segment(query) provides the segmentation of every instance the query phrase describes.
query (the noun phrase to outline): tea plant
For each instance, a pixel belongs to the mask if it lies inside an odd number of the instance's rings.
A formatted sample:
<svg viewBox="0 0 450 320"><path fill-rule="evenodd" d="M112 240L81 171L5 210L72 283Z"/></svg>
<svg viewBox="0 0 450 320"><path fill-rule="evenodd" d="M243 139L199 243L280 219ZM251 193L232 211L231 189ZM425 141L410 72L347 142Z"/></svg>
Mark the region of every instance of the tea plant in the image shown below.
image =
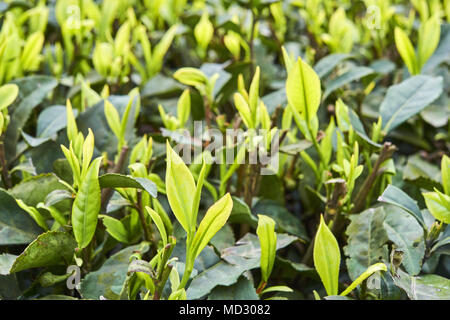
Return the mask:
<svg viewBox="0 0 450 320"><path fill-rule="evenodd" d="M0 299L105 299L109 300L276 299L449 299L450 193L450 117L449 88L450 2L445 0L385 1L284 1L246 0L232 1L37 0L3 2L0 7Z"/></svg>

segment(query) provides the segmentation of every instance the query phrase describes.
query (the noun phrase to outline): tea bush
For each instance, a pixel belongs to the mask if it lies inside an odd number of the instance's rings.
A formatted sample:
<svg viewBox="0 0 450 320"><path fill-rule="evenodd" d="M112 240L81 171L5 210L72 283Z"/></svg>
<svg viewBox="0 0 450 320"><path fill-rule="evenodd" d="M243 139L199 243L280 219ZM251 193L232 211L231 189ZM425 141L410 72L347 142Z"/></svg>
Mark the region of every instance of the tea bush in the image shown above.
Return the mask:
<svg viewBox="0 0 450 320"><path fill-rule="evenodd" d="M450 299L450 124L449 119L450 1L446 0L291 0L287 1L267 0L141 0L7 0L0 3L0 299L8 299L377 299Z"/></svg>

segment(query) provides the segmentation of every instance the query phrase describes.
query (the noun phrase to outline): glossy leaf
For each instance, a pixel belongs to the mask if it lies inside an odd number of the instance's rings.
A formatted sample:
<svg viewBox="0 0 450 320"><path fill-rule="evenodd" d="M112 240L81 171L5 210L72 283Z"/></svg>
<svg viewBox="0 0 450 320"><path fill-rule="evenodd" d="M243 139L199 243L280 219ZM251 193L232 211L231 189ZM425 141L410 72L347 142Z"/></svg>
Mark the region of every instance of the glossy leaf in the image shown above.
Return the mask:
<svg viewBox="0 0 450 320"><path fill-rule="evenodd" d="M68 265L71 261L77 244L71 235L65 232L53 231L49 231L41 235L26 248L22 254L18 256L11 268L11 273L18 272L26 269L49 266L64 264Z"/></svg>
<svg viewBox="0 0 450 320"><path fill-rule="evenodd" d="M99 184L101 188L134 188L144 190L148 192L152 197L157 198L157 188L155 183L149 179L129 176L124 175L120 174L111 173L107 173L100 176L99 179Z"/></svg>
<svg viewBox="0 0 450 320"><path fill-rule="evenodd" d="M130 235L128 231L124 225L121 221L112 217L104 215L101 216L103 224L106 228L106 231L115 239L120 242L127 243L128 243L130 239Z"/></svg>
<svg viewBox="0 0 450 320"><path fill-rule="evenodd" d="M350 279L354 280L373 264L388 261L388 249L386 244L389 240L383 225L385 217L385 213L382 207L372 208L366 210L356 215L350 217L351 221L345 232L348 237L347 244L344 248L344 252L347 257L346 263Z"/></svg>
<svg viewBox="0 0 450 320"><path fill-rule="evenodd" d="M383 123L383 130L387 133L421 111L435 100L441 95L443 88L443 79L440 77L435 78L430 76L418 75L407 79L399 84L389 87L386 95L380 107L380 112Z"/></svg>
<svg viewBox="0 0 450 320"><path fill-rule="evenodd" d="M378 201L384 202L395 205L405 210L415 217L416 219L421 225L425 230L426 228L425 223L421 212L416 202L400 189L392 185L388 185L388 187L384 190L383 194L379 197Z"/></svg>
<svg viewBox="0 0 450 320"><path fill-rule="evenodd" d="M438 220L448 224L450 223L450 196L443 194L437 190L434 192L428 192L423 194L427 207L432 215Z"/></svg>

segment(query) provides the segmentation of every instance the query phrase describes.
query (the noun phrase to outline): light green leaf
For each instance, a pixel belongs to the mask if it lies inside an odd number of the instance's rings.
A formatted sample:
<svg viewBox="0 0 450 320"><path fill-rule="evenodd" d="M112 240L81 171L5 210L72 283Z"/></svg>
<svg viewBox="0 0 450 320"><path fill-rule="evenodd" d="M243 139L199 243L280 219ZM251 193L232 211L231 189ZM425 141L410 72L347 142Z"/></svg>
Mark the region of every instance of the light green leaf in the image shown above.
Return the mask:
<svg viewBox="0 0 450 320"><path fill-rule="evenodd" d="M228 193L220 199L209 208L199 226L196 232L192 243L193 253L193 258L197 257L203 249L209 242L212 238L225 224L231 212L233 206L233 202L229 193Z"/></svg>
<svg viewBox="0 0 450 320"><path fill-rule="evenodd" d="M339 246L334 236L325 223L322 215L321 217L319 227L316 234L314 245L313 257L314 259L314 265L320 277L328 295L338 295L338 286L339 270L341 258Z"/></svg>
<svg viewBox="0 0 450 320"><path fill-rule="evenodd" d="M73 110L72 105L69 99L67 99L66 102L66 109L67 129L67 135L69 139L69 141L74 141L76 138L78 134L78 130L77 125L75 120L75 116Z"/></svg>
<svg viewBox="0 0 450 320"><path fill-rule="evenodd" d="M62 226L68 225L67 224L67 220L63 213L62 213L56 208L52 206L46 206L44 203L40 202L39 204L38 202L37 208L41 208L47 210L50 214L55 220L57 222Z"/></svg>
<svg viewBox="0 0 450 320"><path fill-rule="evenodd" d="M17 200L17 204L33 218L40 227L46 231L48 230L48 226L46 222L46 220L37 209L31 206L26 205L22 200L18 199Z"/></svg>
<svg viewBox="0 0 450 320"><path fill-rule="evenodd" d="M20 61L21 63L21 67L25 70L33 70L37 69L41 60L39 54L41 52L44 42L44 34L41 32L35 32L29 36L27 40L23 49Z"/></svg>
<svg viewBox="0 0 450 320"><path fill-rule="evenodd" d="M443 184L444 191L446 195L450 195L450 159L447 155L443 155L441 162L442 186Z"/></svg>
<svg viewBox="0 0 450 320"><path fill-rule="evenodd" d="M14 101L17 97L19 90L18 86L15 84L7 84L0 87L0 111L6 108L14 102Z"/></svg>
<svg viewBox="0 0 450 320"><path fill-rule="evenodd" d="M78 191L72 208L72 222L74 234L80 249L85 248L89 243L93 237L97 226L97 218L100 210L101 202L100 186L98 179L99 168L101 161L101 156L92 162Z"/></svg>
<svg viewBox="0 0 450 320"><path fill-rule="evenodd" d="M83 180L92 158L94 150L94 136L91 129L89 128L87 137L86 138L83 145L82 169L81 178Z"/></svg>
<svg viewBox="0 0 450 320"><path fill-rule="evenodd" d="M184 126L188 119L191 111L191 104L190 93L188 89L184 90L178 101L177 108L177 116L181 127Z"/></svg>
<svg viewBox="0 0 450 320"><path fill-rule="evenodd" d="M214 32L214 28L212 24L209 20L209 16L207 10L205 10L202 15L200 20L197 24L194 29L194 35L197 42L204 51L208 46L212 38Z"/></svg>
<svg viewBox="0 0 450 320"><path fill-rule="evenodd" d="M151 64L146 65L150 72L150 76L152 76L160 71L163 63L163 59L169 48L172 43L178 29L178 25L174 25L170 27L161 39L155 46L153 51Z"/></svg>
<svg viewBox="0 0 450 320"><path fill-rule="evenodd" d="M450 225L450 196L444 195L446 194L441 193L436 189L435 192L431 192L423 193L423 196L425 200L426 205L430 212L436 219Z"/></svg>
<svg viewBox="0 0 450 320"><path fill-rule="evenodd" d="M275 230L275 221L269 217L264 215L258 215L258 226L256 232L259 238L261 250L261 257L260 264L262 276L262 281L267 282L269 278L272 271L273 265L275 260L276 248L276 242L277 242Z"/></svg>
<svg viewBox="0 0 450 320"><path fill-rule="evenodd" d="M124 243L128 243L130 238L131 238L129 232L121 221L112 217L105 215L103 215L99 217L101 217L104 225L106 227L106 231L115 239L120 242Z"/></svg>
<svg viewBox="0 0 450 320"><path fill-rule="evenodd" d="M195 230L195 226L191 226L191 219L193 204L193 195L196 189L195 181L188 167L184 163L177 153L173 151L168 141L167 140L166 148L167 159L166 180L165 179L166 187L166 192L170 206L176 218L188 234Z"/></svg>
<svg viewBox="0 0 450 320"><path fill-rule="evenodd" d="M286 286L272 286L263 290L261 293L262 294L270 292L292 292L294 291L290 288Z"/></svg>
<svg viewBox="0 0 450 320"><path fill-rule="evenodd" d="M238 111L244 123L247 127L248 128L254 128L254 125L251 110L247 102L244 98L240 93L235 93L234 96L234 101L236 108Z"/></svg>
<svg viewBox="0 0 450 320"><path fill-rule="evenodd" d="M147 205L146 209L153 221L157 227L162 239L164 247L167 245L168 240L166 230L163 221L159 215L159 214L149 207Z"/></svg>
<svg viewBox="0 0 450 320"><path fill-rule="evenodd" d="M255 73L250 86L249 93L249 105L254 125L257 125L257 112L259 97L259 91L260 73L260 69L257 65Z"/></svg>
<svg viewBox="0 0 450 320"><path fill-rule="evenodd" d="M116 109L109 101L105 99L104 104L104 111L106 119L110 128L114 133L118 139L122 138L121 137L121 123L118 111Z"/></svg>
<svg viewBox="0 0 450 320"><path fill-rule="evenodd" d="M11 273L18 272L26 269L49 266L64 264L69 265L72 259L76 248L76 243L72 236L69 233L56 231L50 231L40 235L37 239L33 241L15 261L11 268Z"/></svg>
<svg viewBox="0 0 450 320"><path fill-rule="evenodd" d="M417 52L418 68L419 73L422 68L434 52L439 44L441 24L440 21L439 16L440 15L436 14L426 21L421 23L419 30L419 37Z"/></svg>
<svg viewBox="0 0 450 320"><path fill-rule="evenodd" d="M208 82L208 79L203 72L195 68L187 67L179 69L174 73L173 77L180 82L187 85L193 86L198 89L197 90L201 91L201 88L204 88Z"/></svg>
<svg viewBox="0 0 450 320"><path fill-rule="evenodd" d="M415 53L414 48L410 40L404 31L400 27L396 27L394 32L395 38L395 42L397 49L399 53L406 65L411 75L415 75L421 72L418 69L418 64Z"/></svg>
<svg viewBox="0 0 450 320"><path fill-rule="evenodd" d="M206 167L207 169L205 158L200 172L198 176L197 183L194 195L193 202L193 206L191 210L192 214L191 215L191 226L196 226L197 222L197 218L200 201L201 195L206 173Z"/></svg>
<svg viewBox="0 0 450 320"><path fill-rule="evenodd" d="M292 107L299 112L302 119L308 122L316 115L321 99L321 94L320 79L311 67L299 58L296 63L289 72L286 84L286 88L287 100Z"/></svg>
<svg viewBox="0 0 450 320"><path fill-rule="evenodd" d="M387 271L387 266L383 263L377 263L373 265L372 265L354 281L353 282L349 287L347 287L345 291L340 294L341 296L345 296L355 289L355 288L374 273L376 272L383 271Z"/></svg>

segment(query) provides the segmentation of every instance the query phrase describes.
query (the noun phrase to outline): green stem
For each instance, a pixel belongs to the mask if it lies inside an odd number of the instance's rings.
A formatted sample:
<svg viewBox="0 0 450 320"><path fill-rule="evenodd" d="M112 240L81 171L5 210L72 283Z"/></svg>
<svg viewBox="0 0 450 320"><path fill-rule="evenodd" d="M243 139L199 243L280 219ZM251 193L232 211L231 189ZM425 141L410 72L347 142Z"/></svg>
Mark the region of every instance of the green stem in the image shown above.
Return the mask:
<svg viewBox="0 0 450 320"><path fill-rule="evenodd" d="M12 186L11 178L8 171L7 163L5 153L3 138L1 138L0 143L0 164L2 168L2 172L1 172L4 185L6 189L10 189Z"/></svg>
<svg viewBox="0 0 450 320"><path fill-rule="evenodd" d="M191 274L193 270L194 261L192 261L192 252L191 254L192 247L191 249L192 236L188 233L186 244L186 255L185 268L183 276L178 288L178 291L186 286Z"/></svg>
<svg viewBox="0 0 450 320"><path fill-rule="evenodd" d="M145 218L142 206L142 194L140 190L138 190L137 193L137 209L139 216L144 232L144 236L145 240L149 242L153 242L152 235L152 231L151 233L150 227L147 223L146 218Z"/></svg>

